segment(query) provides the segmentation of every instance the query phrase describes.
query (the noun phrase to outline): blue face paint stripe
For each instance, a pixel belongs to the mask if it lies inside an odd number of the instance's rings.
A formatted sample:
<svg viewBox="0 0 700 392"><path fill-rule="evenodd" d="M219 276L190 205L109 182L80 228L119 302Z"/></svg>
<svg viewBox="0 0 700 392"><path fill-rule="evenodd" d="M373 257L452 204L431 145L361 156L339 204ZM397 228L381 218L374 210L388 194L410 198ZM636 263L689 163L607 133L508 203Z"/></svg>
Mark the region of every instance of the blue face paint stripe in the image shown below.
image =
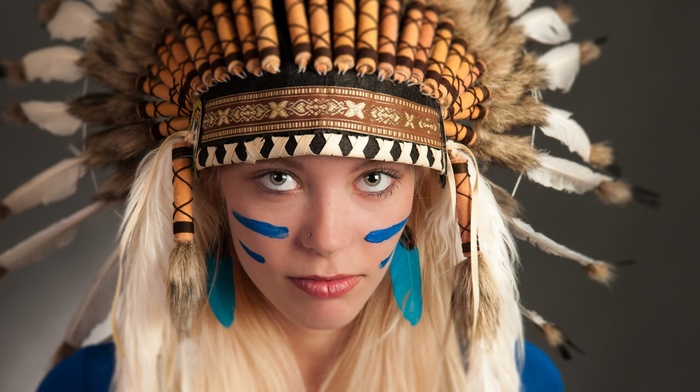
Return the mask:
<svg viewBox="0 0 700 392"><path fill-rule="evenodd" d="M265 261L264 257L254 252L247 247L239 240L240 245L241 245L246 253L253 259L259 263L265 263Z"/></svg>
<svg viewBox="0 0 700 392"><path fill-rule="evenodd" d="M391 259L394 253L393 251L387 258L380 262L379 267L380 269L384 268Z"/></svg>
<svg viewBox="0 0 700 392"><path fill-rule="evenodd" d="M368 234L365 238L366 241L372 243L380 243L385 241L389 239L401 231L405 225L409 217L400 222L388 228L373 231Z"/></svg>
<svg viewBox="0 0 700 392"><path fill-rule="evenodd" d="M234 218L245 227L252 231L270 238L277 239L283 239L288 237L289 233L289 229L286 227L276 226L268 223L247 218L241 215L235 211L232 211Z"/></svg>

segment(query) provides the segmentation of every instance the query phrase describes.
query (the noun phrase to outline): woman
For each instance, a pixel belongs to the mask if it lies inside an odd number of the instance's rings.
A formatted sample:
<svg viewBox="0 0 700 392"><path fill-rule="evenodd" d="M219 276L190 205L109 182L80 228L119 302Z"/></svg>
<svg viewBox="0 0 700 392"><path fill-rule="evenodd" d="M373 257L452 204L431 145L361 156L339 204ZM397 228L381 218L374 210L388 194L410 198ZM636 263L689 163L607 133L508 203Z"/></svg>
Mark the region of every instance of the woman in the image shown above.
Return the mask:
<svg viewBox="0 0 700 392"><path fill-rule="evenodd" d="M90 26L90 44L81 62L88 75L113 89L112 93L87 95L73 102L60 128L90 123L114 126L88 137L85 161L91 165L115 164L121 169L100 196L105 200L130 188L121 242L121 272L113 309L113 346L82 350L54 370L44 383L45 390L98 373L98 389L137 390L519 390L561 390L561 381L549 358L523 342L515 274L516 258L511 231L526 239L536 233L517 218L517 205L509 194L480 177L476 160L508 167L546 185L576 191L596 189L603 200L629 201L629 191L608 177L538 153L527 138L502 134L518 126L540 126L547 134L557 136L594 166L610 165L610 150L590 143L565 113L544 106L537 97L539 87L568 88L574 77L557 68L558 61L540 60L524 51L525 38L543 38L531 30L544 20L550 43L566 39L567 8L535 10L514 21L523 8L519 1L471 1L453 6L429 2L327 1L155 1L122 1L111 18ZM605 281L610 277L608 264L577 258L592 278ZM523 311L562 348L565 340L557 329L528 310ZM576 63L595 46L587 45L557 56ZM146 132L163 142L141 162L132 186L133 165L154 145ZM65 4L56 8L54 20L79 13ZM23 105L21 115L39 123L42 115ZM576 144L561 133L577 133ZM573 183L574 174L586 184Z"/></svg>
<svg viewBox="0 0 700 392"><path fill-rule="evenodd" d="M512 387L518 387L515 346L508 348L512 356L485 380L469 380L465 372L460 345L450 326L448 299L452 288L451 265L427 261L421 265L424 311L415 325L403 318L391 291L393 282L388 271L398 260L394 252L405 225L414 228L422 260L431 260L432 253L444 260L460 260L459 255L449 255L424 240L444 233L430 233L429 223L452 215L448 192L444 192L433 173L402 164L338 157L294 157L228 166L215 172L202 171L194 198L203 206L194 215L212 227L198 227L199 232L210 232L210 252L207 262L212 263L211 253L221 253L215 265L210 264L209 307L201 310L192 327L190 339L177 341L177 332L164 312L166 284L149 278L166 266L167 254L131 259L131 263L145 264L127 272L126 280L144 282L124 286L124 335L119 339L126 355L117 360L116 380L118 389L167 389L168 373L153 372L164 355L179 359L175 367L185 366L192 390L356 390L361 387L395 390L462 390L473 382L482 389L503 387L503 372L516 371ZM530 346L524 376L533 379L527 390L560 390L560 380L551 362ZM88 354L97 364L83 366L80 352L45 380L46 391L58 384L74 383L93 367L105 366L114 352L109 349L104 353ZM146 235L135 227L129 251L140 254L152 247L159 235L170 237L169 229ZM232 272L235 285L235 314L222 309L221 298L229 295L215 285L233 289L227 280ZM386 230L382 243L367 242L368 235ZM145 204L144 217L163 207L154 202ZM169 165L165 161L163 175L169 176ZM161 195L149 193L151 199L157 200ZM139 333L126 335L131 327ZM108 384L109 376L100 379ZM511 326L517 333L519 324Z"/></svg>

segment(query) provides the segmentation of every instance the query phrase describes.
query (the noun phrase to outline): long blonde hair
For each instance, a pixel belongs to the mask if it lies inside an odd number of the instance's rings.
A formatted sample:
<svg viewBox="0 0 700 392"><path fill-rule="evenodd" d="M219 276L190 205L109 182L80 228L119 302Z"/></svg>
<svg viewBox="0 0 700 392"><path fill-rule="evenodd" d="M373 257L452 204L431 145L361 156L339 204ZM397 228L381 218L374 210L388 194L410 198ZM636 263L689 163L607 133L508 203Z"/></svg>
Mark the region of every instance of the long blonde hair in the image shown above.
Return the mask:
<svg viewBox="0 0 700 392"><path fill-rule="evenodd" d="M179 341L167 313L165 279L169 255L174 245L171 232L172 194L170 159L171 141L166 141L158 152L151 153L142 163L130 196L122 234L123 268L120 300L115 308L115 340L118 354L114 380L117 391L149 390L246 391L305 390L304 381L282 327L276 322L270 305L235 261L236 315L234 323L228 330L219 324L208 305L203 306L194 324L191 338ZM455 267L462 258L454 214L453 196L447 187L441 190L434 171L420 177L409 223L414 230L421 260L424 313L418 325L412 326L402 318L391 293L391 284L387 275L353 323L351 334L320 389L336 391L353 390L430 391L485 390L518 390L519 380L515 351L521 338L514 273L514 254L512 242L498 211L481 218L480 243L484 259L491 263L492 279L496 291L502 294L502 309L494 323L496 329L489 340L467 341L467 337L458 337L452 324L450 306ZM200 248L226 252L229 234L225 215L222 211L216 169L202 172L195 185L195 207L197 242Z"/></svg>

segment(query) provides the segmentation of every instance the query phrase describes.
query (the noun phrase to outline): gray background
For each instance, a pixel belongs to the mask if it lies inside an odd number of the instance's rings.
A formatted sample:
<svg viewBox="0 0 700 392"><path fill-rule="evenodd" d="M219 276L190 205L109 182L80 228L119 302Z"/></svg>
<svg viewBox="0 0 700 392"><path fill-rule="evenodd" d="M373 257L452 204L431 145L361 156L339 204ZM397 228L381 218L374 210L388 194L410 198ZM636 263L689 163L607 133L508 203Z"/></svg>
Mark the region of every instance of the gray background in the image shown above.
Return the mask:
<svg viewBox="0 0 700 392"><path fill-rule="evenodd" d="M517 194L527 208L526 219L538 230L568 246L605 260L635 259L637 264L621 269L618 282L610 290L589 281L574 263L542 254L521 243L523 270L521 274L523 302L559 324L586 353L564 362L553 353L569 391L647 391L691 389L699 347L697 311L699 265L695 252L700 214L696 170L700 168L698 154L698 113L696 93L700 87L697 68L699 2L677 2L675 7L659 0L578 1L572 2L581 21L572 27L575 39L582 40L607 35L610 39L600 60L584 68L570 94L546 93L545 102L574 112L574 118L587 130L593 141L610 140L617 148L617 159L629 181L663 193L663 206L659 211L637 206L618 208L602 206L592 195L578 196L565 195L524 181ZM82 293L113 246L118 215L105 210L82 225L77 240L40 263L7 275L0 283L0 391L30 391L37 385ZM3 126L1 197L48 165L70 155L69 144L80 147L80 136L60 140L32 127ZM26 50L51 44L32 12L39 0L1 2L0 7L0 58L20 58ZM76 197L14 217L0 226L0 251L8 248L39 229L88 203L93 184L86 176ZM49 87L39 84L16 87L2 81L0 85L0 107L25 99L64 99L80 95L82 83ZM538 144L558 155L569 156L567 151L539 135ZM511 175L489 172L510 188L516 179ZM544 347L540 336L530 329L528 339Z"/></svg>

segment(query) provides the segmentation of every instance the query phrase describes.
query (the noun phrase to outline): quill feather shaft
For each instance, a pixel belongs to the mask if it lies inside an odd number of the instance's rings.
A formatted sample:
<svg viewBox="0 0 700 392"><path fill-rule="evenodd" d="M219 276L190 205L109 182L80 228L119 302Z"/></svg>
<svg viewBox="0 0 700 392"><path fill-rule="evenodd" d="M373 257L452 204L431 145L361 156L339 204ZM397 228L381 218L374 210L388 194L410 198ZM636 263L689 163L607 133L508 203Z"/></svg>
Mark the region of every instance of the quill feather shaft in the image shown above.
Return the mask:
<svg viewBox="0 0 700 392"><path fill-rule="evenodd" d="M568 248L558 243L541 233L535 231L533 227L519 219L515 218L511 220L511 226L513 230L513 234L516 238L527 241L534 246L547 253L572 260L584 266L596 263L596 260Z"/></svg>

